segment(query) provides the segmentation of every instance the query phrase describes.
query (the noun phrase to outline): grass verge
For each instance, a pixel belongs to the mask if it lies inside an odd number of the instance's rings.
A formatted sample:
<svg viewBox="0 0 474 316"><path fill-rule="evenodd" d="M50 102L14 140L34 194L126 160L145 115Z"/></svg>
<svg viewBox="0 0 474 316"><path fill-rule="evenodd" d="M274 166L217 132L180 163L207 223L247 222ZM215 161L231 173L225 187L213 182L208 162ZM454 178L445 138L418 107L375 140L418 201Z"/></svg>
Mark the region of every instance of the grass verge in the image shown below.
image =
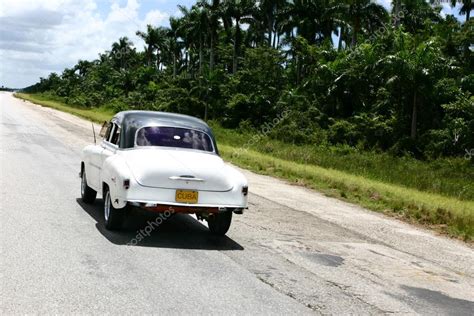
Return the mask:
<svg viewBox="0 0 474 316"><path fill-rule="evenodd" d="M474 234L474 201L466 201L381 182L337 170L311 165L301 164L277 158L251 150L235 153L235 147L221 144L219 147L222 155L225 159L243 168L262 174L278 177L322 192L326 195L354 203L375 211L381 212L422 225L464 240L470 242Z"/></svg>
<svg viewBox="0 0 474 316"><path fill-rule="evenodd" d="M235 131L222 129L218 126L213 126L219 143L219 147L223 158L239 166L259 173L278 177L322 192L327 195L360 205L369 209L400 218L470 242L474 240L474 203L468 194L473 182L469 179L472 169L461 161L445 163L435 163L431 166L424 162L414 161L391 160L386 162L386 158L380 159L381 155L375 154L365 157L366 153L351 153L350 157L337 160L338 152L311 151L309 146L297 146L285 144L270 140L264 140L265 144L258 144L253 148L242 150L235 150L243 147L249 135L241 135ZM83 108L75 107L37 95L22 94L18 93L15 96L32 102L76 115L97 122L102 122L113 117L112 111L101 108ZM371 166L360 169L357 164L349 164L360 159L360 165L365 165L369 162ZM439 193L430 187L426 188L432 182L436 182ZM457 196L458 187L468 192L463 196ZM444 187L440 186L440 182L450 184ZM298 160L300 156L304 156L303 161ZM394 164L399 167L389 169Z"/></svg>
<svg viewBox="0 0 474 316"><path fill-rule="evenodd" d="M72 114L98 123L102 123L110 119L114 114L114 112L108 109L105 109L101 107L95 108L97 107L92 108L78 107L65 104L59 101L53 100L39 94L35 94L15 93L14 96L20 99L23 99L39 105L51 108Z"/></svg>
<svg viewBox="0 0 474 316"><path fill-rule="evenodd" d="M338 170L350 174L377 181L396 185L466 201L474 201L474 163L462 157L439 158L432 160L421 161L409 156L397 157L384 152L368 151L345 145L329 146L324 144L318 145L298 145L280 142L263 135L255 139L255 135L259 135L259 131L246 128L236 130L224 129L220 125L210 122L220 144L222 143L243 149L249 149L273 157L306 165L315 165L323 168Z"/></svg>

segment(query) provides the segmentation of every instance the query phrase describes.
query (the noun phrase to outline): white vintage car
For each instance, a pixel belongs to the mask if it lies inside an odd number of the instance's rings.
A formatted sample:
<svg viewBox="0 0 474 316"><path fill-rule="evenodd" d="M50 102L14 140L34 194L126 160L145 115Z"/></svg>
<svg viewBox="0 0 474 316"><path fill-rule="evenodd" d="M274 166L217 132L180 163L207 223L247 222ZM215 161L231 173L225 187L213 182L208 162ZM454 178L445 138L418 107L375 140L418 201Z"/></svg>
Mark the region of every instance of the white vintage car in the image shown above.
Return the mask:
<svg viewBox="0 0 474 316"><path fill-rule="evenodd" d="M124 216L130 207L137 207L151 211L196 214L199 220L207 220L210 231L215 234L224 235L229 229L233 213L242 214L247 207L248 184L241 172L224 163L220 156L211 130L207 124L197 118L176 114L147 111L126 111L116 114L110 122L104 124L100 134L103 138L102 143L87 146L83 149L80 174L81 178L81 196L84 203L94 203L98 191L104 199L104 220L107 229L119 229L126 217Z"/></svg>

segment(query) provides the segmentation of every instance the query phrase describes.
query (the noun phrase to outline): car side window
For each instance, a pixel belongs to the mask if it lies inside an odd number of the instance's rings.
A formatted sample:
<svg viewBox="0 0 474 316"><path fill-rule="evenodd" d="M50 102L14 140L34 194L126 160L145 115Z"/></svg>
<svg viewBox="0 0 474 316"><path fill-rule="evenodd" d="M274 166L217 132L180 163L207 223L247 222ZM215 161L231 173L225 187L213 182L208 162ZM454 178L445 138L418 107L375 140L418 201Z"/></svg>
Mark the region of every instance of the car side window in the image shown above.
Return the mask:
<svg viewBox="0 0 474 316"><path fill-rule="evenodd" d="M106 132L105 132L104 136L104 140L107 141L108 141L110 136L113 125L110 121L107 126Z"/></svg>
<svg viewBox="0 0 474 316"><path fill-rule="evenodd" d="M110 142L118 146L120 137L120 128L117 124L113 123L114 127L111 138Z"/></svg>

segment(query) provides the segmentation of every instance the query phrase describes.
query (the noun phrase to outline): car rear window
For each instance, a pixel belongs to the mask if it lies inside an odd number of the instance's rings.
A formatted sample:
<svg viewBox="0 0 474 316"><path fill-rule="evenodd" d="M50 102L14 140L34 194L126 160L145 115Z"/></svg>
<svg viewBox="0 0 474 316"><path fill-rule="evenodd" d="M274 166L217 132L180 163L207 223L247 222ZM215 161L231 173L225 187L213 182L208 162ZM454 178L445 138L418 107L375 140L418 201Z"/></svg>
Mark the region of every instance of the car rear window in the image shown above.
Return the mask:
<svg viewBox="0 0 474 316"><path fill-rule="evenodd" d="M138 130L136 136L136 146L156 146L193 149L210 152L214 151L211 139L206 133L196 130L184 128L170 127L157 127L144 127Z"/></svg>

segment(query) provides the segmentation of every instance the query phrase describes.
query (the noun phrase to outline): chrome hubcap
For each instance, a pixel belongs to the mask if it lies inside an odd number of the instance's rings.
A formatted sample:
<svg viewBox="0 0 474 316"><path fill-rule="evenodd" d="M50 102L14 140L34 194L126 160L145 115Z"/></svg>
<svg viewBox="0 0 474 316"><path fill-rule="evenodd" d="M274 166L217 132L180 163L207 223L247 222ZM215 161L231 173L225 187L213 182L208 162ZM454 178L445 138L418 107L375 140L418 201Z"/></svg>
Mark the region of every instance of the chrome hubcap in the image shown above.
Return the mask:
<svg viewBox="0 0 474 316"><path fill-rule="evenodd" d="M110 195L108 191L107 191L104 204L104 213L105 221L108 221L110 210Z"/></svg>

